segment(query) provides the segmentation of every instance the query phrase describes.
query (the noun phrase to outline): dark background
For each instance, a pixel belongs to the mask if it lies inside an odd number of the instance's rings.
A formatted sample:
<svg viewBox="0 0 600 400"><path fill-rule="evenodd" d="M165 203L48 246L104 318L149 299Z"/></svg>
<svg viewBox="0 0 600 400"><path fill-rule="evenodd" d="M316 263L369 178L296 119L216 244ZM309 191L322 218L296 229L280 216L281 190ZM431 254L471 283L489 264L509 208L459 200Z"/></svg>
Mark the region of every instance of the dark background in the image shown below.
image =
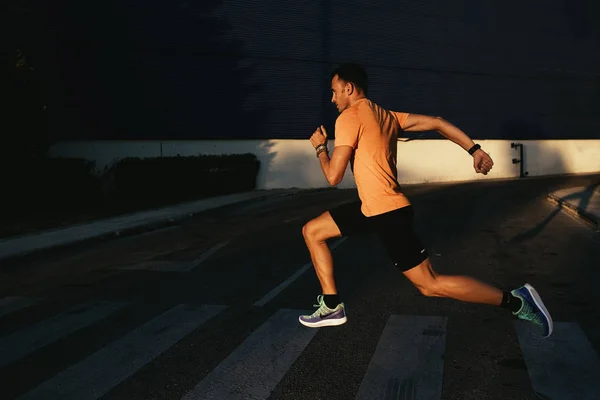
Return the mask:
<svg viewBox="0 0 600 400"><path fill-rule="evenodd" d="M368 1L312 0L147 1L137 0L84 2L76 0L9 0L3 14L2 58L5 69L3 113L5 144L17 146L34 136L40 145L59 140L92 140L305 138L321 123L332 129L337 110L330 104L329 71L340 62L352 61L364 64L370 76L370 98L384 106L400 111L440 115L459 126L475 139L553 139L598 138L600 98L600 4L592 0L559 0L516 2L493 0L483 3L430 0L415 2L386 0ZM425 133L420 138L438 137L436 133Z"/></svg>

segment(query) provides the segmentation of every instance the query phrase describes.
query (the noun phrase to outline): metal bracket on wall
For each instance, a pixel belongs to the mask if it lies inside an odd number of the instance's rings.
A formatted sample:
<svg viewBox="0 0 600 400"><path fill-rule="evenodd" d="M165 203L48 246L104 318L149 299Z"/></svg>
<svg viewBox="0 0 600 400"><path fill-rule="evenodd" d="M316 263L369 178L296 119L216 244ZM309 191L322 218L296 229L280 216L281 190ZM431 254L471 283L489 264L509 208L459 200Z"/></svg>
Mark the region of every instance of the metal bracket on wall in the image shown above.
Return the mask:
<svg viewBox="0 0 600 400"><path fill-rule="evenodd" d="M511 143L511 148L518 148L520 152L519 154L520 158L513 158L512 161L513 164L520 164L520 177L522 178L527 176L528 174L529 173L524 171L524 158L523 154L524 154L523 148L523 144L521 143Z"/></svg>

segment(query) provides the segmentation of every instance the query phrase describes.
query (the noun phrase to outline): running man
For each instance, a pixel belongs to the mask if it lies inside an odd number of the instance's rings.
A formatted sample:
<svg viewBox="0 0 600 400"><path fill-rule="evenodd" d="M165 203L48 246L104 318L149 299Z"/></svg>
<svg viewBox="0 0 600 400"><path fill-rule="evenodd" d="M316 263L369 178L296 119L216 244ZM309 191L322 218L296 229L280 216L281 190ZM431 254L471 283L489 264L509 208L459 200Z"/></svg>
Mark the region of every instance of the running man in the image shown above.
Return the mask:
<svg viewBox="0 0 600 400"><path fill-rule="evenodd" d="M332 255L326 242L329 238L372 232L378 237L395 266L426 296L446 297L466 302L481 303L505 308L521 319L540 325L546 338L552 334L553 322L537 291L528 283L512 291L506 292L470 277L437 274L433 267L427 252L413 229L413 209L397 180L396 158L398 132L436 131L461 147L472 156L475 172L486 175L494 167L491 157L458 128L442 118L387 110L367 99L368 79L366 71L357 64L344 64L333 71L331 83L332 101L340 113L335 124L335 147L330 158L327 146L327 133L322 125L310 137L324 175L331 187L340 183L350 161L360 201L338 206L305 223L302 232L323 292L317 297L318 309L311 315L301 315L298 320L307 327L339 326L347 321L344 304L340 299L334 279Z"/></svg>

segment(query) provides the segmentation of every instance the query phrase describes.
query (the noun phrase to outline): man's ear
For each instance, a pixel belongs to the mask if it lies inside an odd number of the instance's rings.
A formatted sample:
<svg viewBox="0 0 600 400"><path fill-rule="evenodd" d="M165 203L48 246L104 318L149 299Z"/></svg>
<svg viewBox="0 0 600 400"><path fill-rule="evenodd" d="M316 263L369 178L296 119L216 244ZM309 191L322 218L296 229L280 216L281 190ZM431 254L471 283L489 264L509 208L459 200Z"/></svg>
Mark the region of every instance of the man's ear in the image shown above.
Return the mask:
<svg viewBox="0 0 600 400"><path fill-rule="evenodd" d="M349 82L347 83L346 84L346 88L345 88L348 94L349 95L350 95L354 92L355 88L353 84Z"/></svg>

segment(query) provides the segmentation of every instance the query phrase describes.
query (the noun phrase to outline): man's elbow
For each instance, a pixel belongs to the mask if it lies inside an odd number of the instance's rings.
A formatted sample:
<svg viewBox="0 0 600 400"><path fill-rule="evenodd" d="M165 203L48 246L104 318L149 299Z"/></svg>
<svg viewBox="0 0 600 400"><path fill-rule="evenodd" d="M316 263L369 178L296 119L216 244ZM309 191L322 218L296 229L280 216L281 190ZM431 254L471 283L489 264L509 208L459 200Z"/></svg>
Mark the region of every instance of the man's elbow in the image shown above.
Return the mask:
<svg viewBox="0 0 600 400"><path fill-rule="evenodd" d="M336 175L332 175L327 178L328 182L332 187L336 186L342 181L343 175L344 174L334 174Z"/></svg>
<svg viewBox="0 0 600 400"><path fill-rule="evenodd" d="M446 125L446 120L442 117L440 116L436 116L432 118L432 130L439 130L443 129L444 125L445 123Z"/></svg>

